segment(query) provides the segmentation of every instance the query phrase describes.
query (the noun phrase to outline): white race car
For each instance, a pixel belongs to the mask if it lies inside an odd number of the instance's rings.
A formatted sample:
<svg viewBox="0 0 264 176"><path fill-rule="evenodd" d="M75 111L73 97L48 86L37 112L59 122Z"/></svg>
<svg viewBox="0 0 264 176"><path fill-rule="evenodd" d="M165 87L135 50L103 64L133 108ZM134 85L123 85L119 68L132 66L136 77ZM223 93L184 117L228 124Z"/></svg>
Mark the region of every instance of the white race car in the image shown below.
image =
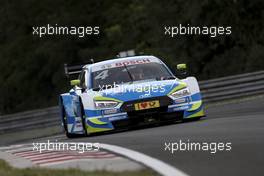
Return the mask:
<svg viewBox="0 0 264 176"><path fill-rule="evenodd" d="M68 137L73 137L81 135L88 135L93 133L102 132L118 129L124 127L136 126L141 124L168 121L172 122L187 119L199 119L205 115L198 83L195 77L188 77L184 79L180 79L176 78L167 66L159 59L153 56L135 56L133 57L119 58L95 63L76 66L65 67L67 75L75 74L79 74L79 79L71 80L72 89L67 93L61 94L59 98L59 102L61 113L62 126L64 127L65 132ZM182 70L186 69L186 64L178 64L177 69Z"/></svg>

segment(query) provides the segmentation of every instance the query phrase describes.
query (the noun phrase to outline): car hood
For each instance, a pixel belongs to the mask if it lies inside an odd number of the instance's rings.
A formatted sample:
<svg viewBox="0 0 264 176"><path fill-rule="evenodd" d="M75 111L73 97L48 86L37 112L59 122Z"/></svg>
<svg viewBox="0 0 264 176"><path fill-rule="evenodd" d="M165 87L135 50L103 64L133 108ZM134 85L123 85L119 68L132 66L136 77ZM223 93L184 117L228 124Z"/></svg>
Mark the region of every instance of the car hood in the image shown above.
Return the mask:
<svg viewBox="0 0 264 176"><path fill-rule="evenodd" d="M171 93L176 87L181 86L186 87L186 83L180 80L174 79L176 80L170 80L154 81L140 82L136 82L129 84L118 85L117 87L103 90L99 90L99 94L104 97L112 98L123 101L129 101L141 99L146 98L150 98L154 97L165 96Z"/></svg>

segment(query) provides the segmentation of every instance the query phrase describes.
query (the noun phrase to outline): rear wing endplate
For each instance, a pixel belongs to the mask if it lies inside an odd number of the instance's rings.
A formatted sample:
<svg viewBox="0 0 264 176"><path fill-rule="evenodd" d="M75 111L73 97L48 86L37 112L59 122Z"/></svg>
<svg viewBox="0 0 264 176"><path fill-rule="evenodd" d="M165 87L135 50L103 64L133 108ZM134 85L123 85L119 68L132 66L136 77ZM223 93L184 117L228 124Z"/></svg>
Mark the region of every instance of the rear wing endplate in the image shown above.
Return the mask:
<svg viewBox="0 0 264 176"><path fill-rule="evenodd" d="M64 64L64 68L65 74L68 78L69 77L73 75L79 75L81 73L82 69L85 65L94 63L94 60L92 59L91 58L90 62L80 64L76 65L70 65L66 63Z"/></svg>

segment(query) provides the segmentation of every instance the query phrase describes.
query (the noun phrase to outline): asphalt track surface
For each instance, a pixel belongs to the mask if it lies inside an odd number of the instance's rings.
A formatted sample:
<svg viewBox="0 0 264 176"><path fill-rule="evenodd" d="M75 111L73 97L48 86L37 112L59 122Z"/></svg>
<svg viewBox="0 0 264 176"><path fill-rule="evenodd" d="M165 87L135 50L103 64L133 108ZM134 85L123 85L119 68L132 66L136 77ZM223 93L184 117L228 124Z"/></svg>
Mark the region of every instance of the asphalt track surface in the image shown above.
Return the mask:
<svg viewBox="0 0 264 176"><path fill-rule="evenodd" d="M264 161L264 98L237 103L233 103L207 108L206 117L198 121L183 123L133 130L110 134L79 138L75 139L62 139L66 141L83 142L95 142L111 144L120 146L140 152L159 159L177 168L190 175L202 176L207 175L213 176L218 175L246 175L264 175L264 169L263 165ZM165 152L165 143L174 142L180 142L178 140L194 142L231 142L232 149L229 151L217 151L214 155L208 151L175 151L173 154L167 150Z"/></svg>

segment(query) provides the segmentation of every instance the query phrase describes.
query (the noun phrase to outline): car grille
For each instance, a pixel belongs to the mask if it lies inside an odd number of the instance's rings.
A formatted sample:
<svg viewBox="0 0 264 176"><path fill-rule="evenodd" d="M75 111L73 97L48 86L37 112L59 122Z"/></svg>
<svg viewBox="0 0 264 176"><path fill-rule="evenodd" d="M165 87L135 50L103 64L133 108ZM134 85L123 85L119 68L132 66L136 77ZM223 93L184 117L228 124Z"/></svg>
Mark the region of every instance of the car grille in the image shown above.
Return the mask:
<svg viewBox="0 0 264 176"><path fill-rule="evenodd" d="M159 122L165 121L163 122L181 120L183 117L183 111L181 111L170 113L167 112L168 108L168 104L169 105L173 104L173 100L167 96L160 96L162 97L157 97L141 99L133 101L125 102L121 107L121 111L123 112L127 112L128 118L123 120L113 121L112 123L115 128L119 128L132 126L136 126L139 124L145 123L151 121L155 122L161 121ZM135 111L134 104L142 102L152 101L154 100L159 100L160 106L161 107Z"/></svg>
<svg viewBox="0 0 264 176"><path fill-rule="evenodd" d="M146 117L154 116L158 116L167 112L168 107L167 106L163 106L163 107L156 108L143 110L135 111L131 111L127 113L130 118Z"/></svg>

